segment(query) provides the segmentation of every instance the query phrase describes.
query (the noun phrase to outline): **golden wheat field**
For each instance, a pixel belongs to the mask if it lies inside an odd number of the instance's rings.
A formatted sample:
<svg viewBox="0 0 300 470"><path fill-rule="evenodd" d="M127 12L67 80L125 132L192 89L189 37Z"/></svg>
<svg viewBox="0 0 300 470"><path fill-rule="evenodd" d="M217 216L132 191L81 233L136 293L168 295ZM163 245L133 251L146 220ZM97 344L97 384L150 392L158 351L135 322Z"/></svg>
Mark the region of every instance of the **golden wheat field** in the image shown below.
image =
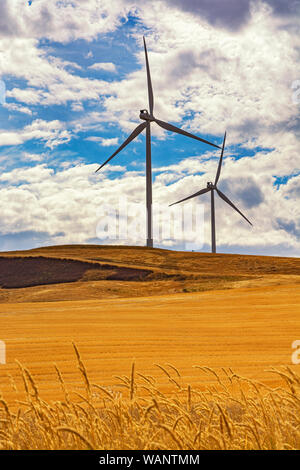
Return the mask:
<svg viewBox="0 0 300 470"><path fill-rule="evenodd" d="M0 258L0 315L1 327L0 340L5 341L7 350L6 364L0 365L1 418L0 445L6 449L80 449L244 449L299 448L299 389L298 366L291 363L292 342L300 338L300 263L299 259L173 252L130 247L65 246L44 248L27 252L1 253Z"/></svg>
<svg viewBox="0 0 300 470"><path fill-rule="evenodd" d="M299 449L300 441L299 421L300 401L300 377L287 367L285 371L271 370L285 382L285 387L270 388L263 384L237 375L230 369L223 369L222 375L207 367L198 367L199 374L211 375L217 382L217 386L211 386L201 391L184 382L178 369L171 365L159 368L174 388L167 394L160 389L154 377L137 372L133 362L130 374L118 378L119 383L112 387L105 387L91 382L77 347L73 344L84 388L84 393L69 393L60 370L56 366L57 382L63 393L63 400L48 403L42 399L34 379L28 369L19 364L20 371L27 396L16 412L12 412L5 401L0 399L1 411L0 450L32 450L36 449L61 450L196 450L290 450Z"/></svg>

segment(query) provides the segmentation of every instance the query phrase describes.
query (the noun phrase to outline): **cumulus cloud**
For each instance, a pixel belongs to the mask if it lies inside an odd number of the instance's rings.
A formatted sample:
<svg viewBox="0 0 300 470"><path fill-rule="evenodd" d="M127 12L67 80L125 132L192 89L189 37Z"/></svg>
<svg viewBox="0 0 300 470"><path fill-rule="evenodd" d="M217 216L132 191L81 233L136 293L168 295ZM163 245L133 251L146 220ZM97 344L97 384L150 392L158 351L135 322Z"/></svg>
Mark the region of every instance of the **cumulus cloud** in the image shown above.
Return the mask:
<svg viewBox="0 0 300 470"><path fill-rule="evenodd" d="M115 73L117 70L116 66L114 63L108 62L103 62L99 63L95 63L90 66L89 65L89 69L98 70L102 70Z"/></svg>
<svg viewBox="0 0 300 470"><path fill-rule="evenodd" d="M250 230L245 221L221 200L216 198L218 240L222 240L222 249L255 252L255 247L270 252L273 248L279 253L299 253L299 200L300 194L299 109L292 101L291 83L298 78L300 41L298 31L300 18L295 13L298 1L221 1L163 0L143 2L116 0L33 1L31 6L20 0L1 1L0 12L0 75L15 78L7 93L9 101L7 109L29 115L38 107L71 104L71 111L81 113L64 123L59 120L36 119L21 129L3 129L0 134L0 145L20 145L33 140L42 142L51 149L87 131L93 134L89 139L104 146L118 145L118 137L106 138L107 123L116 125L116 131L132 131L139 119L139 110L148 107L142 33L146 33L155 99L155 116L176 123L200 135L207 134L220 141L226 127L228 136L220 187L255 225ZM107 165L101 175L93 173L98 165L72 165L63 161L60 168L52 168L34 153L21 156L26 164L39 163L36 167L18 168L1 172L0 196L4 210L0 215L0 223L8 237L18 230L26 235L30 230L56 243L84 242L94 238L98 219L97 210L105 203L117 208L119 194L134 202L145 201L145 176L140 172L133 172L121 166ZM110 81L91 79L78 64L59 58L41 38L66 44L77 39L92 41L104 33L114 31L131 10L139 20L130 33L130 40L136 41L136 58L138 66L124 76L112 75ZM170 165L162 164L153 169L155 176L153 198L166 206L213 181L220 152L208 151ZM209 242L209 197L205 196L197 202L205 206L205 240ZM154 139L171 138L156 126L152 126ZM114 63L104 63L107 71L115 72ZM103 62L95 62L94 69L103 70ZM124 172L113 179L109 179L111 172ZM177 246L182 246L183 240L176 240ZM167 246L176 246L170 239ZM286 184L274 184L280 179Z"/></svg>
<svg viewBox="0 0 300 470"><path fill-rule="evenodd" d="M106 171L99 174L94 173L98 165L79 165L55 171L46 164L40 164L35 167L31 167L9 171L0 176L1 186L0 192L3 208L0 218L1 226L5 228L7 234L15 232L17 227L22 232L33 230L38 233L48 233L52 243L83 243L91 239L95 240L97 226L104 216L100 209L110 208L110 223L115 224L114 219L121 203L139 204L139 208L145 213L145 176L140 172L124 172L125 168L107 164ZM222 251L254 252L256 246L269 253L294 254L300 249L299 223L300 219L299 205L295 194L289 190L295 186L290 182L290 188L282 187L278 189L272 184L272 177L262 190L260 183L263 179L260 175L248 176L249 169L241 159L236 161L227 157L221 177L220 187L249 219L253 224L252 228L234 211L220 199L216 197L217 232L218 244L222 239ZM163 208L161 219L166 226L170 217L169 204L204 186L211 176L212 168L201 168L202 174L184 174L177 180L173 165L172 171L167 166L155 178L153 189L153 202ZM203 205L205 212L204 241L208 250L210 237L210 200L208 194L194 200L194 204ZM183 238L176 238L165 240L165 246L183 248L187 235ZM105 240L109 243L137 243L130 231L126 240ZM135 220L135 213L131 207L131 224L141 224L144 231L143 217ZM112 181L109 177L110 171L124 171ZM157 215L154 214L154 223L157 229L158 222ZM184 205L178 205L177 210L182 210ZM124 217L126 213L120 212L119 217ZM21 210L25 203L27 210ZM141 238L138 243L144 243ZM56 233L62 234L57 238Z"/></svg>
<svg viewBox="0 0 300 470"><path fill-rule="evenodd" d="M232 194L236 200L241 201L245 208L251 208L259 206L264 200L264 195L263 190L253 177L238 177L234 178L226 179L221 180L221 184L222 190L226 193Z"/></svg>
<svg viewBox="0 0 300 470"><path fill-rule="evenodd" d="M9 39L5 38L0 41L0 46L2 50L0 57L0 74L5 75L13 76L26 82L25 86L14 87L7 91L7 97L28 105L58 105L73 101L79 103L84 100L98 100L99 96L109 91L109 83L102 80L92 79L80 76L74 73L74 64L55 57L48 53L48 50L39 47L38 40L30 38L17 38ZM69 71L71 65L73 70Z"/></svg>
<svg viewBox="0 0 300 470"><path fill-rule="evenodd" d="M23 159L26 161L30 161L35 162L42 161L45 157L46 155L44 153L38 154L26 152L23 152Z"/></svg>
<svg viewBox="0 0 300 470"><path fill-rule="evenodd" d="M0 36L5 37L44 37L50 40L60 42L67 42L78 39L91 40L96 38L98 34L111 32L120 24L120 20L125 17L128 11L128 4L126 7L126 1L118 0L111 1L107 0L70 0L65 1L55 0L50 2L46 0L40 0L29 3L22 0L1 0L1 8L0 13L1 23Z"/></svg>
<svg viewBox="0 0 300 470"><path fill-rule="evenodd" d="M26 168L16 168L9 172L5 172L0 175L0 181L5 182L16 184L22 182L31 183L35 183L43 181L47 177L53 174L53 169L48 168L43 163L42 165L38 165L34 167Z"/></svg>
<svg viewBox="0 0 300 470"><path fill-rule="evenodd" d="M222 25L226 26L234 30L247 21L250 15L250 0L230 0L225 2L221 0L203 0L200 2L196 0L172 0L167 2L170 4L175 5L187 12L190 12L201 16L208 20L211 24L219 26Z"/></svg>
<svg viewBox="0 0 300 470"><path fill-rule="evenodd" d="M41 119L37 119L20 130L8 131L4 130L0 132L0 146L6 146L19 145L31 140L41 140L45 145L51 149L63 143L68 142L71 138L71 133L65 129L65 124L57 120L49 121L45 121Z"/></svg>
<svg viewBox="0 0 300 470"><path fill-rule="evenodd" d="M300 218L297 218L299 219L295 221L291 220L283 219L278 218L277 221L278 227L283 230L290 234L294 235L296 238L300 239Z"/></svg>
<svg viewBox="0 0 300 470"><path fill-rule="evenodd" d="M224 27L234 30L238 29L249 21L251 17L251 8L255 7L258 4L264 3L269 6L271 11L277 15L293 15L299 13L300 9L300 0L226 0L226 2L223 0L164 0L171 6L176 6L183 10L183 11L198 15L203 18L209 21L209 23L215 26Z"/></svg>
<svg viewBox="0 0 300 470"><path fill-rule="evenodd" d="M152 5L136 6L142 21L154 32L147 37L154 90L156 114L163 119L179 123L186 114L191 116L185 125L195 131L214 135L223 133L224 123L236 142L256 134L259 129L267 129L297 119L297 106L291 106L291 78L296 74L295 65L297 61L299 40L295 34L287 34L281 24L273 21L270 8L257 3L247 26L242 32L233 34L229 31L219 30L209 24L205 16L201 16L195 21L186 13L179 12L174 5L159 1ZM8 96L28 105L43 105L64 104L71 100L73 111L83 111L83 100L98 101L101 97L107 119L118 121L121 127L127 131L131 128L131 121L138 119L139 109L147 107L147 95L145 83L144 55L142 49L138 54L138 59L143 68L127 75L124 79L111 82L87 78L70 73L71 63L52 57L47 50L39 47L36 38L21 37L3 40L3 59L0 64L3 73L26 79L27 87L15 87L8 92ZM95 63L95 67L115 67L112 63ZM161 138L166 135L158 128L154 128L154 135ZM276 49L272 44L275 35L277 39ZM73 7L79 11L75 1ZM172 15L172 22L167 20Z"/></svg>
<svg viewBox="0 0 300 470"><path fill-rule="evenodd" d="M26 114L28 115L32 115L32 110L29 108L25 106L19 105L21 104L11 103L6 103L2 106L10 111L13 111Z"/></svg>
<svg viewBox="0 0 300 470"><path fill-rule="evenodd" d="M87 138L86 139L86 140L98 143L103 146L105 147L118 145L119 140L116 136L116 138L106 138L95 136L91 136Z"/></svg>
<svg viewBox="0 0 300 470"><path fill-rule="evenodd" d="M284 187L284 196L287 198L297 199L296 198L300 199L300 174L296 175L294 175L294 176L290 178L286 185L282 186ZM299 173L299 167L298 169L298 173Z"/></svg>
<svg viewBox="0 0 300 470"><path fill-rule="evenodd" d="M299 58L300 41L296 32L299 27L299 17L290 17L295 27L287 32L282 18L274 19L271 8L264 3L256 3L249 20L243 30L235 32L225 29L217 29L204 17L195 18L185 12L179 11L173 4L157 1L149 7L147 3L138 10L143 21L149 29L147 40L155 102L155 116L179 124L185 116L183 126L199 134L208 134L221 137L226 127L231 144L258 145L258 141L262 141L262 136L280 135L283 129L299 129L297 106L292 104L291 81L297 74L297 65ZM133 120L137 121L139 109L148 108L148 102L145 78L144 54L142 47L136 55L142 68L128 74L124 79L111 82L107 88L108 94L103 97L105 115L111 121L117 121L123 130L129 131ZM154 137L168 138L168 133L164 133L157 126L153 126ZM142 46L140 31L134 35L139 45ZM276 46L274 49L274 37L276 37ZM262 143L263 148L268 146Z"/></svg>

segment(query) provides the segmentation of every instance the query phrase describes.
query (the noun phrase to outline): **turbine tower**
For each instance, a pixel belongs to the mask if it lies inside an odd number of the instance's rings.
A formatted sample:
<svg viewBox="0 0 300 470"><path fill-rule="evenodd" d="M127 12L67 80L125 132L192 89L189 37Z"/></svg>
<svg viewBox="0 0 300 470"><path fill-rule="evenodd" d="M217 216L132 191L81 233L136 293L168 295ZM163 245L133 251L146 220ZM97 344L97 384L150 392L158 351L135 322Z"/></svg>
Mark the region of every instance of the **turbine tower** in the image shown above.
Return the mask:
<svg viewBox="0 0 300 470"><path fill-rule="evenodd" d="M215 181L214 183L210 182L207 183L207 187L189 196L170 205L171 206L203 194L211 191L211 237L212 253L216 253L216 235L215 214L214 191L216 191L220 198L221 198L234 209L252 226L252 224L233 203L229 199L229 198L218 189L217 184L219 180L220 176L223 157L225 145L226 137L226 133L225 131L221 153L216 175Z"/></svg>
<svg viewBox="0 0 300 470"><path fill-rule="evenodd" d="M154 122L164 129L170 131L189 137L217 148L221 148L219 146L212 143L175 126L155 118L153 114L154 108L154 100L147 49L145 38L143 37L145 55L147 76L148 97L149 103L149 111L145 109L140 111L140 117L144 122L138 125L130 135L116 151L95 171L97 172L102 168L133 140L146 128L146 193L147 227L146 226L147 233L147 247L153 247L152 215L152 176L151 153L151 123Z"/></svg>

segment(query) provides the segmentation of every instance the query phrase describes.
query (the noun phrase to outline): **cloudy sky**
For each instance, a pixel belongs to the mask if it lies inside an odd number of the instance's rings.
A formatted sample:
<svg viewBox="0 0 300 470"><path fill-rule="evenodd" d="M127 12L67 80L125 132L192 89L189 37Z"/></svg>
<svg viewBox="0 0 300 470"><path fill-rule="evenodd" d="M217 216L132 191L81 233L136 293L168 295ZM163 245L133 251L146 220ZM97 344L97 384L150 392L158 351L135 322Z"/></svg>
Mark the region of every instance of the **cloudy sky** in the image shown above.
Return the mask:
<svg viewBox="0 0 300 470"><path fill-rule="evenodd" d="M133 238L131 229L127 241L102 240L97 230L107 208L112 219L121 202L145 206L145 138L142 134L96 175L96 168L110 156L139 122L139 110L148 107L142 35L146 36L155 98L155 115L220 145L227 129L227 142L220 187L254 224L252 228L235 212L220 199L216 200L218 249L223 252L292 256L300 255L300 128L299 124L300 96L300 11L299 0L113 0L0 0L0 77L6 88L1 95L0 124L0 250L20 249L53 244L80 243L144 243ZM214 178L220 153L212 147L184 137L165 132L152 125L153 203L160 204L165 224L170 214L168 205L202 188ZM210 250L210 197L205 195L194 203L204 209L204 238L200 227L199 234L203 252ZM191 233L156 239L156 246L185 249Z"/></svg>

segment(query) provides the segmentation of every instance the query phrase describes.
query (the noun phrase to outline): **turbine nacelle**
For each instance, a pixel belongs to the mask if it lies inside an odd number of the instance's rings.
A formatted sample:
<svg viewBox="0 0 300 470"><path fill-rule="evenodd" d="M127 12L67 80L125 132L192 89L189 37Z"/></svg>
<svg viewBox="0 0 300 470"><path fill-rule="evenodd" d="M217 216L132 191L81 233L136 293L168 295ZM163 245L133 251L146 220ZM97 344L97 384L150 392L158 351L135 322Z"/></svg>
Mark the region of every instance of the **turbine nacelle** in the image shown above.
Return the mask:
<svg viewBox="0 0 300 470"><path fill-rule="evenodd" d="M207 182L207 188L212 189L216 188L215 187L215 185L211 182Z"/></svg>
<svg viewBox="0 0 300 470"><path fill-rule="evenodd" d="M144 109L142 110L140 110L140 119L148 121L154 121L154 117L149 114L148 110Z"/></svg>

